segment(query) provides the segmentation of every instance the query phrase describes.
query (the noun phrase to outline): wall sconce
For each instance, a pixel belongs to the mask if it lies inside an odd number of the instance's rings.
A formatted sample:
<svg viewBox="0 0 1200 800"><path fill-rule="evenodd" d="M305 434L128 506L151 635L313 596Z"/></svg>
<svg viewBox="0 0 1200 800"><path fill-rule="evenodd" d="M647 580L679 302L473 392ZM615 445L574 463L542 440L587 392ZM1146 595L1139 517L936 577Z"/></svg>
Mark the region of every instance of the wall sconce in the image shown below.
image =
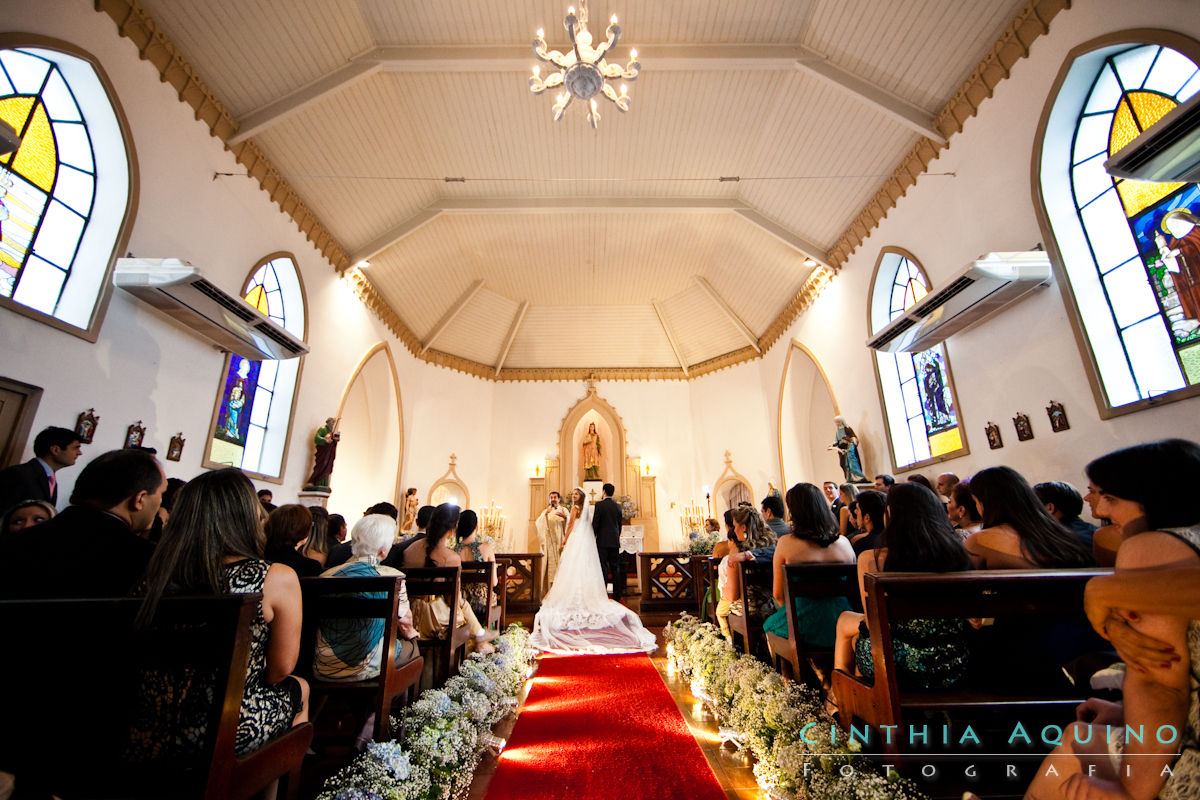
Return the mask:
<svg viewBox="0 0 1200 800"><path fill-rule="evenodd" d="M643 463L644 469L644 475L649 476L651 473L651 463L646 459Z"/></svg>
<svg viewBox="0 0 1200 800"><path fill-rule="evenodd" d="M531 477L540 477L541 472L540 467L541 465L537 462L531 462L529 468L530 473Z"/></svg>

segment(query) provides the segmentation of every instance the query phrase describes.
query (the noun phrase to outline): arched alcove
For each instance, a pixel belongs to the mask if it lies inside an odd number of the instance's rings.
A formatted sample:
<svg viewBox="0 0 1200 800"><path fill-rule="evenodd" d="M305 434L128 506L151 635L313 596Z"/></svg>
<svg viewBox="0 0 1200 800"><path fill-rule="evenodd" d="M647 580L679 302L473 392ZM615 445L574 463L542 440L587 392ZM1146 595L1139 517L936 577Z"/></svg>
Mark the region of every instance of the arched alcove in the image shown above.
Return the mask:
<svg viewBox="0 0 1200 800"><path fill-rule="evenodd" d="M390 348L382 342L373 347L361 358L347 382L337 409L338 427L341 437L331 483L330 510L353 518L364 509L383 500L397 504L403 455L403 421L398 378Z"/></svg>
<svg viewBox="0 0 1200 800"><path fill-rule="evenodd" d="M622 420L613 407L596 393L594 385L589 381L586 395L569 410L561 423L558 439L558 458L561 487L548 487L566 493L571 487L582 484L583 474L581 451L583 440L589 429L590 424L594 422L602 444L600 479L616 486L616 497L637 488L625 486L626 452L626 435Z"/></svg>
<svg viewBox="0 0 1200 800"><path fill-rule="evenodd" d="M782 370L779 400L778 425L780 472L783 491L796 482L807 481L818 485L827 480L842 481L843 475L836 452L827 448L835 439L833 418L841 412L826 373L812 351L800 341L792 340Z"/></svg>
<svg viewBox="0 0 1200 800"><path fill-rule="evenodd" d="M457 474L456 469L457 456L451 452L447 471L432 484L429 491L427 503L436 506L445 503L452 503L463 509L470 508L469 491L466 485Z"/></svg>
<svg viewBox="0 0 1200 800"><path fill-rule="evenodd" d="M759 502L755 499L753 486L747 479L733 468L731 452L727 450L724 455L725 459L725 469L713 484L712 494L710 506L712 515L720 522L726 509L735 508L740 501L750 502L757 508Z"/></svg>

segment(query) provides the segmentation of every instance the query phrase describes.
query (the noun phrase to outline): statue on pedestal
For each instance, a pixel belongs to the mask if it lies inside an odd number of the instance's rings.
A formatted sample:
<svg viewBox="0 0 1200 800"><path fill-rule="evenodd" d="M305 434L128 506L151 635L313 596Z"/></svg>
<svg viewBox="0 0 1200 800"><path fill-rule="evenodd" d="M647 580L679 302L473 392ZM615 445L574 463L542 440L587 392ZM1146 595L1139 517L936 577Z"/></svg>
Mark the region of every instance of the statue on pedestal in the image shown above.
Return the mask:
<svg viewBox="0 0 1200 800"><path fill-rule="evenodd" d="M327 418L324 425L317 430L314 436L315 454L313 470L305 485L304 490L322 489L328 490L338 443L340 439L340 433L336 432L337 419L333 418Z"/></svg>
<svg viewBox="0 0 1200 800"><path fill-rule="evenodd" d="M582 442L582 462L585 472L585 480L601 480L599 465L599 458L602 453L600 438L593 421L589 426L588 431L585 435Z"/></svg>
<svg viewBox="0 0 1200 800"><path fill-rule="evenodd" d="M858 440L853 429L846 425L844 418L837 415L834 419L836 427L835 436L835 442L829 448L838 450L839 463L843 470L846 482L851 483L861 483L867 480L863 472L858 446Z"/></svg>

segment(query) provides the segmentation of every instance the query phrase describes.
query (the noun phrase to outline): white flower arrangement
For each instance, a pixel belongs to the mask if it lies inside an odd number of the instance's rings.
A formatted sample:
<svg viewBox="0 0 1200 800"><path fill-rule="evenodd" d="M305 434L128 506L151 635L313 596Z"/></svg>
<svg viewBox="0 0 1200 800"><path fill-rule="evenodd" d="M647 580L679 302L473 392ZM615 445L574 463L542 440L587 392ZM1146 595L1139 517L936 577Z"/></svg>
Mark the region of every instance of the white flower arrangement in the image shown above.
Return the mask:
<svg viewBox="0 0 1200 800"><path fill-rule="evenodd" d="M458 675L451 677L441 689L427 691L406 711L404 742L372 742L356 760L329 779L317 800L447 800L463 796L470 785L482 749L487 746L492 726L515 707L515 701L533 657L528 648L529 632L513 624L494 643L497 652L487 655L473 654L462 664Z"/></svg>
<svg viewBox="0 0 1200 800"><path fill-rule="evenodd" d="M784 681L771 667L750 656L737 654L716 628L685 613L663 631L674 668L692 684L694 694L712 706L719 716L721 727L731 732L732 741L751 750L755 758L754 773L758 783L776 797L816 799L825 798L854 798L858 800L883 800L887 798L915 800L924 796L895 772L886 777L860 756L861 744L839 736L836 744L830 735L834 721L825 713L821 699L814 690ZM839 770L848 764L853 772L853 779L841 777Z"/></svg>

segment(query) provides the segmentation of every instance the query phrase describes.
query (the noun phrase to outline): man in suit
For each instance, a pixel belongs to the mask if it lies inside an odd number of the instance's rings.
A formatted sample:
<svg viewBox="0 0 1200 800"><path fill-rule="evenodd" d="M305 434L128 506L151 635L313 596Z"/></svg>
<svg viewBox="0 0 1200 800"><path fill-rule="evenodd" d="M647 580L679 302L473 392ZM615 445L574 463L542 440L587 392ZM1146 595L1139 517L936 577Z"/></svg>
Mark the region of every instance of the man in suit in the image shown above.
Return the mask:
<svg viewBox="0 0 1200 800"><path fill-rule="evenodd" d="M604 497L596 503L593 515L593 527L602 570L612 583L612 598L619 601L624 593L625 576L620 554L620 532L623 515L620 507L612 498L615 488L611 483L605 483L602 488Z"/></svg>
<svg viewBox="0 0 1200 800"><path fill-rule="evenodd" d="M81 452L81 438L75 431L64 428L51 426L41 431L35 438L33 447L35 457L29 461L0 470L0 513L19 502L30 499L46 501L57 506L57 479L54 475L62 468L74 465Z"/></svg>

